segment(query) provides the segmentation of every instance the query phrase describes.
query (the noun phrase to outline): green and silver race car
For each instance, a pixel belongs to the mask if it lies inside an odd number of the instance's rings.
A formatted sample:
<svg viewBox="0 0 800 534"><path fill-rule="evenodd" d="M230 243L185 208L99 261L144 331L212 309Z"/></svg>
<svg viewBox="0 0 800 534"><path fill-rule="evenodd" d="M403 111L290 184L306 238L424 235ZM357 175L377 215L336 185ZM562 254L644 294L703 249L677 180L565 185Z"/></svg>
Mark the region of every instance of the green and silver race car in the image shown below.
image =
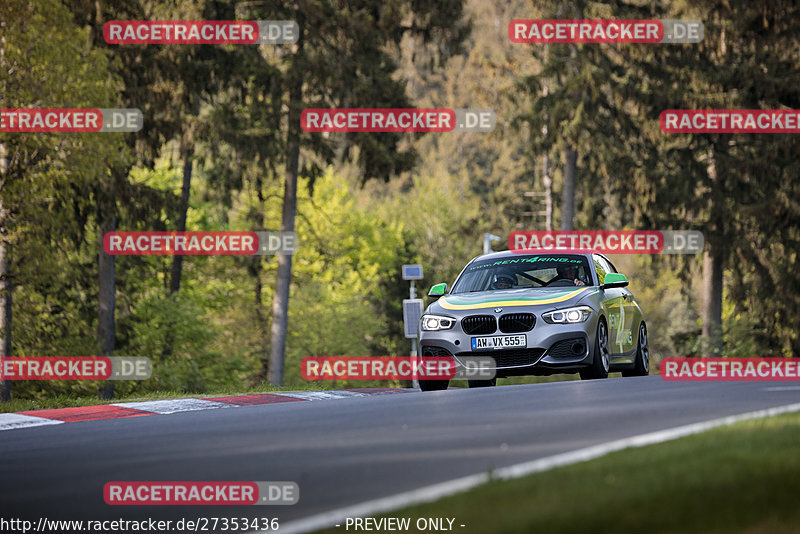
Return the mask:
<svg viewBox="0 0 800 534"><path fill-rule="evenodd" d="M494 386L497 377L579 372L583 379L607 378L609 371L622 371L624 376L649 375L649 360L647 330L642 311L629 290L627 278L602 254L590 252L563 252L526 250L499 252L475 257L462 271L448 293L446 284L436 284L427 295L437 300L428 306L420 320L419 343L421 356L454 358L457 366L463 366L466 357L487 356L494 360L495 380L470 380L469 387ZM447 389L449 380L419 380L422 391Z"/></svg>

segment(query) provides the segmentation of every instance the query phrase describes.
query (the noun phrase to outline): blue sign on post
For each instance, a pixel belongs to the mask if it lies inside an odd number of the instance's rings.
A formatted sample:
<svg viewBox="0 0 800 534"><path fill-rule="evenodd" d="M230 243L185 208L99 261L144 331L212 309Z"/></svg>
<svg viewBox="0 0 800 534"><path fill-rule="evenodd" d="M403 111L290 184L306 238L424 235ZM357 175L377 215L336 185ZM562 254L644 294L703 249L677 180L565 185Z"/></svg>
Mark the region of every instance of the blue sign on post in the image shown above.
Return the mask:
<svg viewBox="0 0 800 534"><path fill-rule="evenodd" d="M423 278L422 269L422 265L418 264L410 264L402 266L402 280L420 280Z"/></svg>

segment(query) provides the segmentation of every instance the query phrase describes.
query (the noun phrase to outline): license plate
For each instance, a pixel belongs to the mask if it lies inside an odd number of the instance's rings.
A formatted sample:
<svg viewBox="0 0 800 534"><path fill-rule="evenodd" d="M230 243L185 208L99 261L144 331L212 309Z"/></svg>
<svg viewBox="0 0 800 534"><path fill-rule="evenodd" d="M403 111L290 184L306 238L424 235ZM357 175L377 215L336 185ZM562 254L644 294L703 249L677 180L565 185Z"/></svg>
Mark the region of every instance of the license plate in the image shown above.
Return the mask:
<svg viewBox="0 0 800 534"><path fill-rule="evenodd" d="M522 335L475 337L471 338L471 346L472 350L491 349L520 348L526 347L527 343L526 335Z"/></svg>

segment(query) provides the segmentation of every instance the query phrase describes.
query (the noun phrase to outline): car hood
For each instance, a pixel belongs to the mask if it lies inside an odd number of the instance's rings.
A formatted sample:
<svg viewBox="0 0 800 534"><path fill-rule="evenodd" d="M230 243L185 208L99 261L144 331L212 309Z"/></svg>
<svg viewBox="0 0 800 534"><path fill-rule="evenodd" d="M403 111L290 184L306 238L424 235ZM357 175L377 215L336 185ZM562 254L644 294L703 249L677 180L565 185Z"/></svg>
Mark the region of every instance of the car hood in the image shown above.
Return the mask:
<svg viewBox="0 0 800 534"><path fill-rule="evenodd" d="M597 291L596 287L586 287L523 289L500 290L446 295L430 305L429 313L441 313L488 309L499 307L507 308L517 306L540 306L548 308L564 307L576 303L586 296Z"/></svg>

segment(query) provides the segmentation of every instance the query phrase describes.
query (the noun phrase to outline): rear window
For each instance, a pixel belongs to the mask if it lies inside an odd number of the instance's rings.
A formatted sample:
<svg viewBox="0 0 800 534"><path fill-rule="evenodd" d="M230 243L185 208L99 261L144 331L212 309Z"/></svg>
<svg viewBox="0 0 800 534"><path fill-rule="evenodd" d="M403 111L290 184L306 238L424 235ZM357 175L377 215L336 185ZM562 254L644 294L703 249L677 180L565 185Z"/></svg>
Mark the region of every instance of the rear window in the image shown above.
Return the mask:
<svg viewBox="0 0 800 534"><path fill-rule="evenodd" d="M515 255L510 257L476 261L469 265L453 286L452 293L463 293L523 288L575 287L574 279L578 279L586 285L591 285L589 264L585 256L565 254L554 254L552 255Z"/></svg>

